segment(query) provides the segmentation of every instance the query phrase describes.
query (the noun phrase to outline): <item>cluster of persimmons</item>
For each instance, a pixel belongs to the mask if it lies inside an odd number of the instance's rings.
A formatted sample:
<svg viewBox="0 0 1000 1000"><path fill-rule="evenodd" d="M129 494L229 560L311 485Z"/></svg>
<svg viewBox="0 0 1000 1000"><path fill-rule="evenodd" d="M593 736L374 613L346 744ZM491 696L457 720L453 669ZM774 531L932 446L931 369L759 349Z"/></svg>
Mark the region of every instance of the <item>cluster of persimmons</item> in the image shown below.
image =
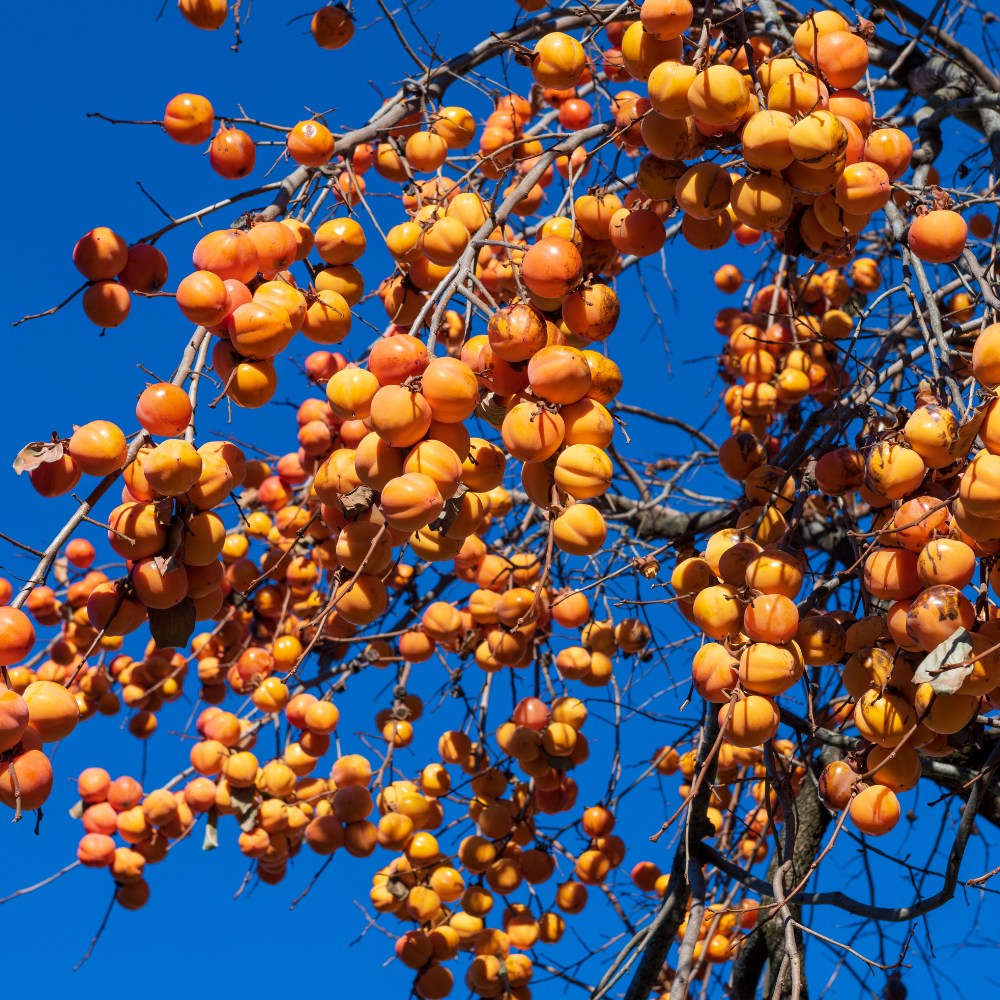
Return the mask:
<svg viewBox="0 0 1000 1000"><path fill-rule="evenodd" d="M986 409L977 454L948 401L926 386L906 422L870 421L856 443L817 455L809 473L777 466L776 421L802 404L832 405L850 385L837 344L853 336L859 303L882 284L877 260L853 256L860 232L890 201L909 218L907 248L920 262L950 263L992 226L984 215L966 222L934 188L902 190L913 147L901 129L875 126L874 106L858 87L868 70L868 46L841 15L827 10L805 20L780 56L763 35L732 51L719 34L699 49L689 0L645 0L639 20L611 22L600 68L571 34L546 33L530 55L531 74L565 132L588 128L595 110L583 89L593 78L648 87L615 94L613 145L636 162L634 179L573 192L596 162L582 145L551 163L531 188L521 183L545 149L527 130L541 103L513 94L498 99L479 133L479 153L460 182L442 174L451 157L473 144L478 124L466 107L430 107L388 127L379 139L335 158L336 138L318 117L299 122L286 136L287 158L328 178L336 214L313 227L304 214L206 233L192 248L192 265L173 293L183 318L208 331L220 397L242 408L264 407L278 388L274 362L299 334L318 348L304 362L311 381L326 391L300 404L292 449L268 465L226 440L194 445L192 393L170 382L147 385L135 406L142 447L107 419L86 423L29 473L41 497L68 495L83 476L123 478L106 539L127 570L117 581L94 569L95 547L75 538L63 550L72 580L60 590L36 585L20 609L1 608L0 802L20 810L39 809L52 791L53 769L42 747L66 738L80 721L128 708L130 733L147 740L195 668L202 702L186 785L145 791L135 779L87 766L79 776L82 865L110 870L125 908L144 906L150 890L143 876L201 817L234 816L233 837L264 883L278 883L303 844L319 855L379 856L370 896L374 909L410 924L395 946L426 1000L452 992L451 959L471 951L465 984L478 995L530 997L533 946L554 943L627 853L605 801L582 811L583 850L575 857L535 827L540 816L574 811L579 789L572 773L588 760L586 689L606 690L619 658L641 655L653 639L643 619L601 617L584 592L553 584L553 560L597 555L609 532L596 500L612 486L613 402L624 381L607 348L621 312L613 280L631 258L659 254L678 210L683 240L700 251L770 239L779 251L818 262L810 276L790 279L786 270L716 320L732 435L719 447L718 466L744 490L735 524L682 551L670 579L679 611L705 635L690 674L724 730L708 814L713 830L749 865L763 862L783 809L763 763L769 744L794 795L807 773L794 743L778 739L781 697L811 668L839 669L847 695L815 710L821 725L858 728L858 751L822 772L821 797L868 835L887 834L901 815L896 794L915 787L923 756L946 756L987 706L1000 707L1000 629L992 606L963 596L981 560L1000 552L1000 415ZM440 734L435 759L406 779L393 753L411 745L424 703L406 688L411 666L446 655L489 676L539 665L557 626L580 635L551 659L568 694L523 698L499 727L482 717ZM814 510L873 510L861 562L866 595L886 603L886 613L800 612L796 603L809 572L794 535L807 496ZM132 293L159 294L169 279L165 255L95 227L74 248L87 318L104 328L125 322ZM385 753L379 768L359 754L340 755L333 687L315 696L301 671L311 651L400 671L394 699L374 720ZM403 189L400 219L383 238L395 269L376 286L389 327L356 364L337 352L366 293L360 266L373 230L359 221L368 170ZM179 144L209 144L211 168L233 181L254 171L255 143L197 94L180 94L167 105L162 128ZM183 606L205 625L186 651L149 642L138 660L123 652L123 639L152 618ZM916 666L960 627L970 631L973 654L959 683L946 695L913 678ZM757 914L710 907L702 923L702 973L734 957ZM468 590L460 599L429 602L397 630L386 619L401 594L416 602L421 569L437 562ZM546 520L541 542L507 542L514 478ZM1000 324L980 333L968 370L984 387L1000 384ZM346 44L354 27L340 4L316 12L311 31L324 49ZM661 747L651 770L684 776L683 799L699 780L696 751ZM433 307L447 284L487 314L486 332L470 337L471 315ZM225 0L180 0L183 16L202 29L225 23ZM448 798L475 827L452 851L438 841ZM644 859L629 869L639 891L667 896L669 877ZM557 172L570 184L559 212L527 230ZM495 202L518 192L519 229L496 222L484 182L498 181ZM272 721L289 735L278 755L255 754L259 727ZM732 836L733 785L750 777L753 805ZM560 851L575 866L544 906L534 888L552 880ZM37 627L58 627L40 666L27 666ZM743 274L730 264L715 275L722 292L739 290ZM702 156L717 148L738 153L742 174ZM217 510L239 491L239 521L227 527ZM974 312L962 292L949 305L961 322Z"/></svg>

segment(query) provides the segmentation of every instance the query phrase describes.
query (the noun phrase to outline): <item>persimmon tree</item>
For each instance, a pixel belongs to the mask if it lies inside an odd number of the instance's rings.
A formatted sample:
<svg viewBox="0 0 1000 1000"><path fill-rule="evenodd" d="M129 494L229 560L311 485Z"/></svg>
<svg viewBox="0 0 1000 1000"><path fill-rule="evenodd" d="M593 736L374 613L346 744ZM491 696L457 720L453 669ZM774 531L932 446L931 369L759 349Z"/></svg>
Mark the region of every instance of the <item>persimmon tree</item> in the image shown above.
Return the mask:
<svg viewBox="0 0 1000 1000"><path fill-rule="evenodd" d="M406 60L406 83L353 129L336 134L320 113L291 126L217 114L209 95L177 94L145 140L209 146L208 168L234 183L255 174L257 146L283 136L276 178L184 215L146 236L93 227L71 249L84 284L32 324L65 307L104 329L127 325L133 296L174 298L179 359L173 375L140 391L133 428L97 420L20 448L13 466L43 499L74 495L78 508L41 553L33 571L0 611L0 798L17 819L44 806L55 780L46 745L69 740L54 770L78 778L81 837L38 890L74 867L107 868L125 910L155 904L156 864L184 869L171 847L190 836L249 858L246 883L294 881L301 901L331 863L371 868L370 904L421 998L448 996L459 973L475 995L527 997L544 982L601 996L805 997L812 948L830 948L854 977L899 1000L919 918L974 892L989 897L996 870L972 877L965 854L978 820L1000 827L1000 614L990 597L1000 594L1000 283L996 275L1000 92L986 16L981 55L957 39L971 5L797 11L789 4L664 0L551 9L529 0L460 55L440 54L408 10L405 25L379 0ZM636 346L635 330L616 328L626 295L662 318L641 262L727 247L714 284L739 304L709 307L699 332L717 356L729 436L718 442L705 429L711 414L670 413L669 400L630 397L614 357ZM158 789L93 766L73 745L76 726L123 714L139 742L188 712L174 777ZM274 454L240 441L240 411L276 403L279 360L309 343L298 374L313 390L292 416L275 407ZM860 851L864 865L902 866L914 890L891 903L822 881ZM882 849L919 786L934 789L943 820L926 810L914 821L934 848L922 867ZM362 45L351 10L337 3L310 14L318 46ZM844 913L900 932L872 958L836 936ZM570 942L567 930L584 907L605 907L618 932L601 945ZM628 456L627 420L650 421L674 435L649 464ZM350 679L378 671L395 680L372 725ZM231 16L224 0L179 0L194 27L218 31ZM660 828L624 830L615 820L625 795L664 815ZM944 180L946 121L976 146ZM75 532L85 523L105 529L113 574L93 569L99 551ZM193 258L168 261L156 242L182 226ZM364 259L371 240L392 257L392 273L374 273ZM205 441L206 409L228 413L228 435ZM664 730L655 746L633 738L638 715ZM422 759L409 747L429 725L437 751ZM327 856L308 882L289 859ZM232 8L239 52L248 11ZM612 753L589 755L595 728ZM460 81L465 104L446 103Z"/></svg>

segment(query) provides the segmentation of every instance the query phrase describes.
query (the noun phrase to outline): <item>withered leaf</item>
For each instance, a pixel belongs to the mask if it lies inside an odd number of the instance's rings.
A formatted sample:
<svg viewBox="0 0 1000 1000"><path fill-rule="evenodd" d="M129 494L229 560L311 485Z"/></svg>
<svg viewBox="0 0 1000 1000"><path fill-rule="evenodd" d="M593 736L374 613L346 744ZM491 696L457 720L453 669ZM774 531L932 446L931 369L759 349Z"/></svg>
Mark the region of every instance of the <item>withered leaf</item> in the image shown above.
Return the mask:
<svg viewBox="0 0 1000 1000"><path fill-rule="evenodd" d="M463 505L463 497L468 491L468 487L464 484L459 484L454 495L445 502L442 512L437 519L427 527L444 535L452 528L460 513Z"/></svg>
<svg viewBox="0 0 1000 1000"><path fill-rule="evenodd" d="M214 806L209 809L204 837L202 847L203 850L212 850L218 847L219 843L218 836L218 815Z"/></svg>
<svg viewBox="0 0 1000 1000"><path fill-rule="evenodd" d="M395 876L391 876L386 885L387 890L397 899L406 899L409 890L399 877Z"/></svg>
<svg viewBox="0 0 1000 1000"><path fill-rule="evenodd" d="M53 566L53 573L57 581L64 586L69 583L68 560L65 556L61 556L54 561Z"/></svg>
<svg viewBox="0 0 1000 1000"><path fill-rule="evenodd" d="M157 523L163 526L170 526L173 516L173 499L166 498L161 500L155 501L154 505Z"/></svg>
<svg viewBox="0 0 1000 1000"><path fill-rule="evenodd" d="M164 549L154 557L154 565L162 577L176 569L182 564L179 556L186 526L180 516L174 515L169 524L166 543Z"/></svg>
<svg viewBox="0 0 1000 1000"><path fill-rule="evenodd" d="M64 453L63 441L58 440L43 442L30 442L21 449L13 463L13 468L18 475L25 471L31 471L37 468L42 464L62 460Z"/></svg>
<svg viewBox="0 0 1000 1000"><path fill-rule="evenodd" d="M354 520L366 510L372 506L375 498L375 491L368 486L359 486L350 492L340 496L340 505L346 519Z"/></svg>
<svg viewBox="0 0 1000 1000"><path fill-rule="evenodd" d="M970 657L973 649L969 632L963 628L959 628L947 639L942 642L923 659L914 672L913 679L914 684L928 683L937 695L951 695L955 693L973 669L973 664L958 666Z"/></svg>
<svg viewBox="0 0 1000 1000"><path fill-rule="evenodd" d="M196 611L192 598L185 598L181 603L170 609L148 609L150 633L159 648L177 647L182 648L186 646L196 627Z"/></svg>
<svg viewBox="0 0 1000 1000"><path fill-rule="evenodd" d="M256 802L256 789L252 786L247 788L230 789L230 800L237 812L238 824L245 833L256 827L259 808Z"/></svg>
<svg viewBox="0 0 1000 1000"><path fill-rule="evenodd" d="M78 800L68 811L70 817L77 819L81 819L86 807L82 800Z"/></svg>
<svg viewBox="0 0 1000 1000"><path fill-rule="evenodd" d="M506 409L495 402L494 394L490 393L481 399L475 411L475 415L485 420L492 426L499 429L502 425L506 413Z"/></svg>
<svg viewBox="0 0 1000 1000"><path fill-rule="evenodd" d="M974 412L970 419L960 427L959 434L948 450L950 455L956 460L967 456L985 418L987 409L992 401L988 401L975 408Z"/></svg>
<svg viewBox="0 0 1000 1000"><path fill-rule="evenodd" d="M874 38L876 31L875 23L859 15L857 18L858 21L857 26L851 29L852 33L863 39L866 43Z"/></svg>

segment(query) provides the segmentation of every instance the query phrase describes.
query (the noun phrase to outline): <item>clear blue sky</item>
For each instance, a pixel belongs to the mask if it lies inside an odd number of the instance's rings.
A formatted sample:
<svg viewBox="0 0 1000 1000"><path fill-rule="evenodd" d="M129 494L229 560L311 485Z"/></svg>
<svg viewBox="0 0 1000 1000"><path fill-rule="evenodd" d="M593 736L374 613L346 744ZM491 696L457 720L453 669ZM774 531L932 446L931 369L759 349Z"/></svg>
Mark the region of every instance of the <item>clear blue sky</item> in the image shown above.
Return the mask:
<svg viewBox="0 0 1000 1000"><path fill-rule="evenodd" d="M280 149L261 146L256 170L246 182L227 182L213 173L201 149L175 145L156 127L113 126L84 116L91 111L119 118L156 119L174 94L186 91L207 95L218 113L240 114L288 125L316 110L336 106L327 119L334 128L360 125L380 101L368 78L387 96L411 65L385 22L359 32L345 50L322 52L308 33L308 18L285 25L302 8L260 0L253 6L241 52L230 52L232 19L220 32L205 33L188 26L170 2L158 22L159 0L109 1L99 6L59 4L39 16L8 18L3 44L8 93L16 96L4 169L9 231L19 252L8 264L5 321L49 308L80 284L70 256L75 239L96 225L110 226L132 243L166 221L135 182L175 217L260 182ZM392 954L391 941L375 929L348 950L365 926L361 913L379 856L359 862L342 853L294 914L287 908L322 862L304 849L281 884L232 900L246 869L231 821L222 821L223 847L202 853L199 833L147 873L153 896L138 914L116 909L91 961L73 975L112 894L108 874L78 869L38 893L6 904L0 915L19 929L4 980L11 994L30 988L44 997L69 988L86 997L102 995L127 970L151 1000L211 982L248 959L258 989L287 989L293 968L277 956L309 956L306 986L375 987L404 995L411 977L397 962L379 968ZM101 417L134 430L134 399L147 380L136 363L168 378L191 331L169 299L134 300L127 324L100 337L75 302L58 314L10 330L6 357L3 444L10 460L23 444ZM724 301L711 282L715 267L734 260L750 275L762 258L732 245L716 254L699 254L678 242L666 257L677 308L655 263L645 268L644 279L666 327L673 369L668 375L661 339L634 274L619 283L624 313L609 348L626 377L621 399L702 423L715 403L711 361L686 363L719 350L711 318ZM139 776L142 748L122 727L125 714L84 724L55 754L56 783L38 839L29 820L10 828L0 816L0 896L48 876L73 859L80 826L65 813L76 797L70 778L88 764ZM928 920L943 970L963 990L989 989L992 940L956 955L944 945L961 940L977 911L980 928L996 927L997 903L971 894ZM0 498L3 531L41 548L74 509L72 498L39 501L26 479L7 472ZM452 55L505 25L515 8L489 19L455 0L437 0L418 17L441 54ZM339 699L345 752L365 750L355 732L372 731L374 713L389 703L385 675L358 678ZM625 869L644 857L668 865L665 849L645 843L664 810L652 789L624 800L618 828L630 849ZM168 733L183 728L192 706L184 700L161 712L159 733L148 743L147 788L155 787L186 764L187 746ZM257 412L237 412L231 433L280 454L292 448L294 411L274 404ZM637 716L627 729L625 780L673 732ZM634 419L625 453L637 457L687 451L687 440L669 430L651 429ZM190 224L159 241L171 264L170 289L188 272L191 248L203 231ZM434 718L419 724L409 771L435 758L431 735L455 712L447 701ZM881 903L910 901L912 889L898 869L878 866ZM584 937L598 942L611 924L592 893L589 911L571 921ZM310 391L288 360L280 360L277 400L301 401ZM607 775L612 729L593 721L591 775ZM926 856L926 834L902 829L881 845L896 853ZM860 869L846 843L824 883L857 885ZM29 574L33 561L0 542L0 572L12 579ZM416 668L411 688L428 700L445 678L431 662ZM371 289L389 266L371 234L363 268ZM483 96L458 82L448 96L485 116ZM812 989L815 998L834 966L813 946ZM969 878L992 867L977 839L963 869ZM201 412L197 425L203 441L224 428L224 407L213 416ZM718 475L706 472L696 488L729 497L736 491ZM398 207L387 199L373 199L384 228L400 220ZM361 354L371 331L357 322L345 348ZM690 662L682 652L669 661L673 677L684 683ZM278 943L261 962L254 953L265 927ZM851 997L859 987L843 972L831 994ZM658 618L670 639L687 634L677 617ZM910 997L932 996L927 980L909 975ZM381 326L385 318L377 299L362 306L362 315ZM226 227L240 209L206 219L206 230ZM707 428L718 440L727 434L724 416L716 415ZM512 67L510 81L527 93L527 71ZM302 358L311 346L297 337L287 355ZM363 3L358 24L376 18L375 4ZM561 983L537 986L535 996L556 995ZM98 528L84 534L107 555ZM936 829L941 805L921 816ZM672 684L662 667L652 691ZM675 779L667 792L670 811L678 802ZM878 947L870 934L860 940L867 954ZM594 983L600 973L591 967L581 978ZM138 655L140 640L130 639L125 649ZM564 956L576 948L567 934ZM883 981L867 977L877 994Z"/></svg>

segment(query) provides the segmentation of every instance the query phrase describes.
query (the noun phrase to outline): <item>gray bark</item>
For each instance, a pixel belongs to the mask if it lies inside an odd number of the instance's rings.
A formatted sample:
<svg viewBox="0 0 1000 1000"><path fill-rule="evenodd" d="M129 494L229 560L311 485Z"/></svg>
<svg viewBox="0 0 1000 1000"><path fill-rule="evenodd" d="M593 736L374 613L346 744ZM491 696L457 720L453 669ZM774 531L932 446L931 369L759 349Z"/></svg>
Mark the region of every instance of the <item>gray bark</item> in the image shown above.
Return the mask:
<svg viewBox="0 0 1000 1000"><path fill-rule="evenodd" d="M765 964L767 968L763 986L763 995L768 998L773 993L774 983L770 981L780 967L785 951L784 931L779 918L766 921L767 910L762 909L758 915L758 927L763 926L762 930L755 929L747 941L735 966L731 1000L754 1000ZM819 851L824 833L830 821L830 816L819 800L813 782L807 778L797 799L797 823L792 872L786 879L786 891L790 891L806 873ZM796 939L802 975L800 1000L808 1000L808 984L805 974L805 946L801 932L796 931ZM779 997L784 1000L791 996L791 970L786 973ZM793 920L801 921L801 903L794 897L788 904ZM776 851L769 866L768 879L772 878L779 864ZM766 906L774 902L773 897L763 896L760 905Z"/></svg>

